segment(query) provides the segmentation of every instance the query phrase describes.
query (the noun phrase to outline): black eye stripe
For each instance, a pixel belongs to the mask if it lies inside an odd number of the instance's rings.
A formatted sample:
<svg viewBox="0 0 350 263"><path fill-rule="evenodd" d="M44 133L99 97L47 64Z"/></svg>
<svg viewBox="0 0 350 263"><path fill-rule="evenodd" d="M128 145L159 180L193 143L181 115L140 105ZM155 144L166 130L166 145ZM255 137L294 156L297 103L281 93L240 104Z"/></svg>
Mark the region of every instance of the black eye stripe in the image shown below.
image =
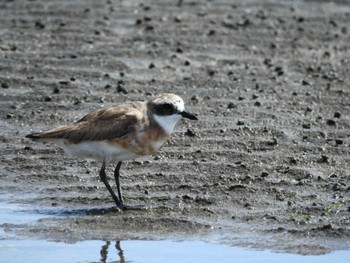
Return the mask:
<svg viewBox="0 0 350 263"><path fill-rule="evenodd" d="M164 104L159 104L155 106L155 114L160 115L172 115L177 112L177 110L174 106L173 104L167 103L162 103Z"/></svg>
<svg viewBox="0 0 350 263"><path fill-rule="evenodd" d="M173 109L174 109L174 106L172 104L166 103L161 106L165 109L170 109L168 110Z"/></svg>

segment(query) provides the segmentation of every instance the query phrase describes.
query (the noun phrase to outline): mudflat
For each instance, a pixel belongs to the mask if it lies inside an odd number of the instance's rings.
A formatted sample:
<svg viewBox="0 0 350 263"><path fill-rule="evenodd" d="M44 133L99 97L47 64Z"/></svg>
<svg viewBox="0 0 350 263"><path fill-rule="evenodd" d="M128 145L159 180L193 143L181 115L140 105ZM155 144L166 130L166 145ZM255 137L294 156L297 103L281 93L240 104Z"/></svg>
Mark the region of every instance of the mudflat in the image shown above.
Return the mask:
<svg viewBox="0 0 350 263"><path fill-rule="evenodd" d="M350 6L348 1L223 1L57 1L38 0L34 1L0 1L0 179L1 201L27 205L39 213L52 215L34 223L21 225L11 224L1 225L5 230L20 235L70 242L91 239L160 239L165 238L196 239L308 254L320 254L339 249L349 249L350 233L350 190L349 186L350 150L350 79ZM121 169L121 181L126 203L132 205L144 205L147 210L116 212L112 199L97 175L102 163L68 157L56 145L33 142L23 137L28 133L74 122L93 110L129 100L145 100L161 92L173 92L184 98L187 108L198 114L199 122L182 121L166 146L157 155L128 162ZM107 166L111 183L115 163Z"/></svg>

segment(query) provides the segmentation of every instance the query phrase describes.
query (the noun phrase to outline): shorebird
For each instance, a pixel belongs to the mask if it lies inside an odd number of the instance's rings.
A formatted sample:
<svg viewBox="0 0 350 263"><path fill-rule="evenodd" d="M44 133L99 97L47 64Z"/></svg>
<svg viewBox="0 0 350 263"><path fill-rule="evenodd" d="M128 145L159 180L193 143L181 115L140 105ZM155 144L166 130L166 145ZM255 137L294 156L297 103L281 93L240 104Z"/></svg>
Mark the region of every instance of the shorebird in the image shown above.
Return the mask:
<svg viewBox="0 0 350 263"><path fill-rule="evenodd" d="M86 158L90 158L102 161L102 166L99 173L100 179L104 184L111 195L118 209L121 210L131 209L132 207L125 205L122 195L119 178L122 162L128 160L147 155L151 155L157 152L166 142L173 131L176 124L181 118L186 118L192 120L197 120L197 116L185 110L184 101L178 95L167 93L163 93L152 98L148 101L140 101L128 102L115 106L107 107L96 110L85 116L74 124L58 127L47 131L28 134L26 137L35 140L47 142L52 142L63 148L66 153L70 155ZM114 171L118 197L114 192L107 180L106 171L105 173L106 162L118 162Z"/></svg>

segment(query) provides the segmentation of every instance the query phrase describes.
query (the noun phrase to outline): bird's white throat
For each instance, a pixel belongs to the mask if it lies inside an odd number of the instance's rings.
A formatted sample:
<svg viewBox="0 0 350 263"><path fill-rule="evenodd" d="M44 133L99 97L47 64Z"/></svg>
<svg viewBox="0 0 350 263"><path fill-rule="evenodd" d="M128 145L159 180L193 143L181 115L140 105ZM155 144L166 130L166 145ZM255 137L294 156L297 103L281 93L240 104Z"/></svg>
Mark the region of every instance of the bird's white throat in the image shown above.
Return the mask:
<svg viewBox="0 0 350 263"><path fill-rule="evenodd" d="M168 135L170 135L173 131L176 124L182 117L182 116L178 114L163 116L155 115L154 113L153 117L155 121L159 124Z"/></svg>

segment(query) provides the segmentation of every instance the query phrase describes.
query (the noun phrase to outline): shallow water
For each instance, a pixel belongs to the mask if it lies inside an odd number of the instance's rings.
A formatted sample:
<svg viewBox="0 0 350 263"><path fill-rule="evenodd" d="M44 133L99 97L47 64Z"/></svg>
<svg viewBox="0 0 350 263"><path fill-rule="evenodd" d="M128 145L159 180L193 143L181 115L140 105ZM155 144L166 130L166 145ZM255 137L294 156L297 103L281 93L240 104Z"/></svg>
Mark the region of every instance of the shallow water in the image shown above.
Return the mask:
<svg viewBox="0 0 350 263"><path fill-rule="evenodd" d="M348 262L350 254L349 251L337 251L326 255L316 256L305 256L282 253L275 253L268 251L255 251L237 247L233 247L196 241L186 241L178 242L166 240L164 241L142 241L138 240L120 241L85 241L72 244L58 243L41 240L2 240L0 243L0 261L3 262L38 262L50 262L52 263L59 262L150 262L154 263L173 262L267 262L271 263L276 262L315 262L319 263L326 262L338 262L336 263Z"/></svg>
<svg viewBox="0 0 350 263"><path fill-rule="evenodd" d="M10 204L0 203L0 262L4 263L27 262L49 262L53 263L58 262L62 263L75 262L150 262L154 263L161 262L223 262L267 262L271 263L276 262L315 262L319 263L328 262L344 263L349 261L350 251L336 251L325 255L313 256L306 256L283 253L276 253L271 251L263 250L257 251L239 247L226 246L221 244L207 243L200 241L184 241L162 240L155 241L137 240L108 241L94 240L83 241L72 244L42 240L26 239L19 239L15 235L6 233L4 230L8 224L28 224L33 223L40 218L53 216L49 215L38 214L35 210Z"/></svg>

